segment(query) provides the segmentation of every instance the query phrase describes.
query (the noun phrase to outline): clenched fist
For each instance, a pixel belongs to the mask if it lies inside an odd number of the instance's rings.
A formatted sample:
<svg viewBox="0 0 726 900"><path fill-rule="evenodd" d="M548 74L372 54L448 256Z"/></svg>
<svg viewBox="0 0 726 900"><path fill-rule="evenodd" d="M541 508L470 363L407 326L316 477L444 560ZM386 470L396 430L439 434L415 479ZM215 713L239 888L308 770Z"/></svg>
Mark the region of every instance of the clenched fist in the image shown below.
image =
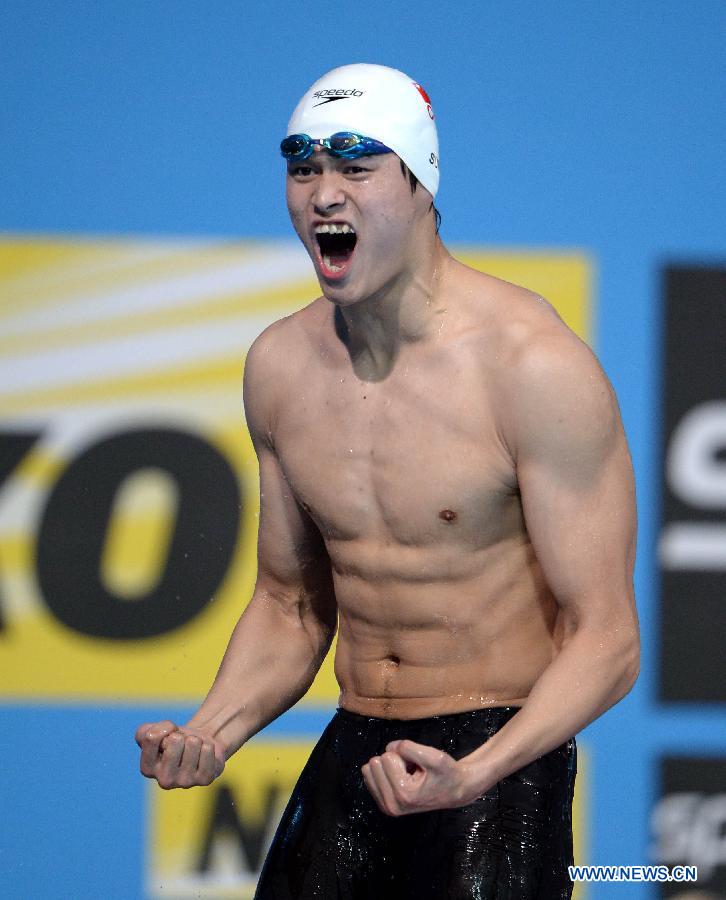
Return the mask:
<svg viewBox="0 0 726 900"><path fill-rule="evenodd" d="M140 770L145 777L154 778L163 789L182 788L208 785L223 772L225 764L224 750L219 742L195 728L177 726L171 721L141 724L136 731L135 739L141 750Z"/></svg>

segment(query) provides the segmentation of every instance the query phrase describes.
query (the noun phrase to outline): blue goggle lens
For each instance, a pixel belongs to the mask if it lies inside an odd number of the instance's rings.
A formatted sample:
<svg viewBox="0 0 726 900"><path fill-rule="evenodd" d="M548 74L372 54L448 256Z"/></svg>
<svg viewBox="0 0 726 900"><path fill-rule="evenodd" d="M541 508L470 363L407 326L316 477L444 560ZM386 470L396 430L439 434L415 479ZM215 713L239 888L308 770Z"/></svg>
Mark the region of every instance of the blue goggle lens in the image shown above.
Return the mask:
<svg viewBox="0 0 726 900"><path fill-rule="evenodd" d="M373 139L350 132L340 132L332 135L328 138L318 139L312 139L308 134L296 134L288 136L282 140L280 147L281 155L289 160L305 160L311 155L316 144L328 150L332 155L344 158L357 158L363 156L392 152L386 145Z"/></svg>

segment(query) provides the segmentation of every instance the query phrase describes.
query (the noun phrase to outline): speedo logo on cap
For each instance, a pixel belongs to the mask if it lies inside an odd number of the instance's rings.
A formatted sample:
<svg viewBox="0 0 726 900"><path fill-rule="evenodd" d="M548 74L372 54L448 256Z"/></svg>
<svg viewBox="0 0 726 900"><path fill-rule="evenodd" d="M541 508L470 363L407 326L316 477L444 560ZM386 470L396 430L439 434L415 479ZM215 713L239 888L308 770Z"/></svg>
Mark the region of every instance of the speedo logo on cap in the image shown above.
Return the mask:
<svg viewBox="0 0 726 900"><path fill-rule="evenodd" d="M313 94L313 98L321 101L312 105L315 107L327 103L339 100L347 99L351 97L361 97L366 92L355 89L325 89L317 91Z"/></svg>

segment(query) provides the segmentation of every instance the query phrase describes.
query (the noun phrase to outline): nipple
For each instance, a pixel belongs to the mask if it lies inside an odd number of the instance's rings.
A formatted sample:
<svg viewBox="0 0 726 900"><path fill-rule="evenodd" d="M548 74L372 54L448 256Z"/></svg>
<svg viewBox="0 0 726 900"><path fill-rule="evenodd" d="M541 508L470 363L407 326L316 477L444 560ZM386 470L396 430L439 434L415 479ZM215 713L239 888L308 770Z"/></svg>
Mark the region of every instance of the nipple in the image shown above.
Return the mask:
<svg viewBox="0 0 726 900"><path fill-rule="evenodd" d="M444 509L439 512L439 517L445 521L450 522L454 521L457 517L457 513L450 509Z"/></svg>

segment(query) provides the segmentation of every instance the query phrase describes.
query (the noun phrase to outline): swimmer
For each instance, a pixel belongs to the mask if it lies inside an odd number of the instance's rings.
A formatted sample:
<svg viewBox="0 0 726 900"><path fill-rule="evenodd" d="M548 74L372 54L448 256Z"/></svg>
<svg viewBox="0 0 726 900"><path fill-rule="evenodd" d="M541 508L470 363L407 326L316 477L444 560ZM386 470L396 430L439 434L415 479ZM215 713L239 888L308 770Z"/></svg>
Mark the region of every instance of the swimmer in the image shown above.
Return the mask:
<svg viewBox="0 0 726 900"><path fill-rule="evenodd" d="M264 331L249 349L244 376L245 415L259 461L261 492L257 581L208 696L187 725L159 722L138 727L142 773L167 788L210 784L230 756L306 693L337 632L335 671L340 689L339 708L310 757L277 830L258 884L256 898L567 898L572 894L566 866L572 862L571 806L576 766L575 734L625 696L637 677L639 648L632 578L635 548L635 513L632 469L615 396L591 351L567 328L549 304L532 292L470 269L450 256L440 238L434 201L440 179L435 113L426 91L408 76L387 67L360 64L335 69L314 83L295 108L282 144L289 216L316 269L322 296Z"/></svg>

